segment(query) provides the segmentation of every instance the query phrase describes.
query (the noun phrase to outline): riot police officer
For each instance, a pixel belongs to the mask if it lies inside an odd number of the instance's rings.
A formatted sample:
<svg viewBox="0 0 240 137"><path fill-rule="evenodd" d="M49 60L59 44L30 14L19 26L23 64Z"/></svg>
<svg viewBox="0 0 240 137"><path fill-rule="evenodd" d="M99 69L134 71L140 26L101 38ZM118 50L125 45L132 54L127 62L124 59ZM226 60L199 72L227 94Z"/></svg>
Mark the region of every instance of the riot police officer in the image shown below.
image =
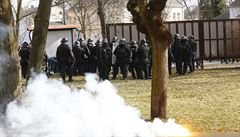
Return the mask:
<svg viewBox="0 0 240 137"><path fill-rule="evenodd" d="M188 44L186 36L182 36L181 39L181 43L180 41L181 45L180 52L180 57L182 61L183 65L183 70L182 74L185 75L187 71L188 66L189 68L191 73L193 70L191 62L191 57L192 59L191 50L192 52L191 48L192 47Z"/></svg>
<svg viewBox="0 0 240 137"><path fill-rule="evenodd" d="M123 38L119 41L119 44L115 50L114 53L116 57L116 67L113 72L113 79L115 79L118 71L118 67L120 67L122 75L123 75L123 79L127 79L129 64L130 59L131 55L131 51L129 47L131 47L126 44L126 40L127 39Z"/></svg>
<svg viewBox="0 0 240 137"><path fill-rule="evenodd" d="M73 54L75 58L75 62L73 68L73 74L75 75L79 75L83 76L84 74L84 67L83 65L85 52L84 48L80 46L80 42L78 41L76 41L72 50Z"/></svg>
<svg viewBox="0 0 240 137"><path fill-rule="evenodd" d="M175 33L177 34L174 34L173 39L174 37L173 42L171 45L171 52L173 56L176 66L176 70L177 74L180 74L181 76L182 72L182 62L180 56L180 45L181 47L180 42L180 38L179 34Z"/></svg>
<svg viewBox="0 0 240 137"><path fill-rule="evenodd" d="M99 60L99 74L100 80L110 79L109 78L109 74L111 67L111 58L112 52L111 54L111 49L106 38L105 37L102 41L102 46L100 47Z"/></svg>
<svg viewBox="0 0 240 137"><path fill-rule="evenodd" d="M29 64L30 51L30 47L28 43L26 42L24 42L21 46L19 53L20 59L21 57L20 61L21 69L21 73L24 79L26 78L27 74L27 72Z"/></svg>
<svg viewBox="0 0 240 137"><path fill-rule="evenodd" d="M145 79L149 79L149 72L150 58L149 60L150 53L150 49L145 39L141 39L140 42L138 50L138 64L140 68L140 79L143 79L143 71L144 73L144 77Z"/></svg>
<svg viewBox="0 0 240 137"><path fill-rule="evenodd" d="M57 49L57 53L56 54L57 60L59 64L60 70L60 74L64 82L65 80L65 75L68 74L69 76L69 81L70 81L74 80L72 78L72 68L75 61L74 56L68 44L65 43L69 41L68 40L67 38L62 38L61 43Z"/></svg>
<svg viewBox="0 0 240 137"><path fill-rule="evenodd" d="M114 52L118 45L118 39L115 35L112 39L111 44L110 42L110 46L112 53L112 57L111 58L112 62L111 60L112 67L114 71L118 70L119 69L115 67L117 67L115 63L116 63L116 57L114 53ZM117 74L118 72L119 71L115 72L113 72Z"/></svg>
<svg viewBox="0 0 240 137"><path fill-rule="evenodd" d="M197 43L194 39L193 35L190 35L188 38L188 43L190 44L192 52L191 50L192 53L191 54L192 59L191 57L191 64L194 72L195 68L196 57L197 49Z"/></svg>
<svg viewBox="0 0 240 137"><path fill-rule="evenodd" d="M129 70L132 74L133 79L137 79L135 78L139 79L139 74L138 59L138 45L136 41L135 40L131 41L130 46L130 48L132 53L131 60L129 67Z"/></svg>

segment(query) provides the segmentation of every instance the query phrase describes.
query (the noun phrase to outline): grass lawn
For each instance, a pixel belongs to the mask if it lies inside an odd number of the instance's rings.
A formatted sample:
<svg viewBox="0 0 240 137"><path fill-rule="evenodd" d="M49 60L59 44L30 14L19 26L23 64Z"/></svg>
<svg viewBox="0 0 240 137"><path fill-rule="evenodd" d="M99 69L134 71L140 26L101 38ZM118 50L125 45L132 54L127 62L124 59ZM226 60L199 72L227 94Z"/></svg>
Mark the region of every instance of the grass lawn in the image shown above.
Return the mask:
<svg viewBox="0 0 240 137"><path fill-rule="evenodd" d="M226 133L231 132L240 132L240 68L234 69L225 68L227 69L214 69L198 70L191 74L183 76L174 76L169 78L168 91L168 117L176 120L176 122L181 124L190 129L191 132L196 132L211 133L222 132ZM143 119L150 119L150 102L151 80L114 80L113 83L117 88L119 90L119 94L124 97L127 104L137 107L141 112ZM83 82L82 78L75 77L74 83L67 83L75 86L81 87Z"/></svg>

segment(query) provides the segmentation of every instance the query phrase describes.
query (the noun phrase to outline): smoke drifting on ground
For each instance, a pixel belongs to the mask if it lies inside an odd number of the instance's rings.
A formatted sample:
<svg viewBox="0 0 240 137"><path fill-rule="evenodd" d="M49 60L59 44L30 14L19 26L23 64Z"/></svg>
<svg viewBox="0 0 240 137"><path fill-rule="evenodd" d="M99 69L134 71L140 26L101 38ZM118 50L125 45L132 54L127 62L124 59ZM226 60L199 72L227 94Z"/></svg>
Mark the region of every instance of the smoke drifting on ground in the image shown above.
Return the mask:
<svg viewBox="0 0 240 137"><path fill-rule="evenodd" d="M60 81L47 79L45 75L40 75L31 80L21 98L10 103L7 108L6 114L1 122L5 124L0 124L0 136L3 137L144 137L165 136L167 132L178 133L186 130L172 121L171 121L166 124L162 123L159 119L155 119L152 123L146 122L140 118L140 114L137 109L125 104L124 99L117 94L117 90L115 88L109 81L99 82L95 80L95 75L88 75L86 78L86 84L85 89L72 89L64 84Z"/></svg>

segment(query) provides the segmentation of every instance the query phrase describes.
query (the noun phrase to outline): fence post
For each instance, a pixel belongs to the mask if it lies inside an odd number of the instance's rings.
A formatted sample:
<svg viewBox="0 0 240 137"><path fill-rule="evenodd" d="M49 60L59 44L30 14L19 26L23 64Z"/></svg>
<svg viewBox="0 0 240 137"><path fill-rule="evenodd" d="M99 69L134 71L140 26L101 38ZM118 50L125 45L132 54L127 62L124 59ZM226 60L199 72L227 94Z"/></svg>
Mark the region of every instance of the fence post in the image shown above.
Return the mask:
<svg viewBox="0 0 240 137"><path fill-rule="evenodd" d="M204 56L205 52L204 54L205 49L204 42L204 30L203 21L199 20L201 21L198 21L199 36L199 47L200 53L201 65L201 69L204 69L203 58L204 60Z"/></svg>

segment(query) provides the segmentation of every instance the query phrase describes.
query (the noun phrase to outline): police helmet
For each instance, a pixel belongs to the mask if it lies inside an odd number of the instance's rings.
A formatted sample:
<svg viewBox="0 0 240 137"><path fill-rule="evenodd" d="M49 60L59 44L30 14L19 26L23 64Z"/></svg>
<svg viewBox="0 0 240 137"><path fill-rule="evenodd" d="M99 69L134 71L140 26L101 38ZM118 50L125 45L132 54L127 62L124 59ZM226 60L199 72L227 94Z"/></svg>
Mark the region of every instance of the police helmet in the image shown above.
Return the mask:
<svg viewBox="0 0 240 137"><path fill-rule="evenodd" d="M75 41L74 45L76 46L80 46L80 42L79 41Z"/></svg>
<svg viewBox="0 0 240 137"><path fill-rule="evenodd" d="M134 40L132 40L131 43L131 45L134 45L138 43Z"/></svg>
<svg viewBox="0 0 240 137"><path fill-rule="evenodd" d="M80 41L80 43L83 41L85 41L84 38L81 37L78 41Z"/></svg>
<svg viewBox="0 0 240 137"><path fill-rule="evenodd" d="M27 42L23 42L25 43L22 43L21 47L28 47L29 46Z"/></svg>
<svg viewBox="0 0 240 137"><path fill-rule="evenodd" d="M87 41L87 43L93 42L93 41L90 37Z"/></svg>
<svg viewBox="0 0 240 137"><path fill-rule="evenodd" d="M102 41L102 43L108 43L108 41L105 37Z"/></svg>
<svg viewBox="0 0 240 137"><path fill-rule="evenodd" d="M188 39L187 38L186 36L182 36L181 39L182 42L184 42Z"/></svg>
<svg viewBox="0 0 240 137"><path fill-rule="evenodd" d="M175 34L174 34L173 38L175 39L179 39L180 37L181 36L177 33Z"/></svg>
<svg viewBox="0 0 240 137"><path fill-rule="evenodd" d="M190 39L194 39L194 37L195 36L191 35L187 38Z"/></svg>
<svg viewBox="0 0 240 137"><path fill-rule="evenodd" d="M119 42L120 46L122 44L126 44L126 39L125 38L121 38Z"/></svg>
<svg viewBox="0 0 240 137"><path fill-rule="evenodd" d="M62 44L63 43L68 42L68 39L64 37L64 38L61 39Z"/></svg>
<svg viewBox="0 0 240 137"><path fill-rule="evenodd" d="M118 39L115 35L112 39L112 42L117 42Z"/></svg>

